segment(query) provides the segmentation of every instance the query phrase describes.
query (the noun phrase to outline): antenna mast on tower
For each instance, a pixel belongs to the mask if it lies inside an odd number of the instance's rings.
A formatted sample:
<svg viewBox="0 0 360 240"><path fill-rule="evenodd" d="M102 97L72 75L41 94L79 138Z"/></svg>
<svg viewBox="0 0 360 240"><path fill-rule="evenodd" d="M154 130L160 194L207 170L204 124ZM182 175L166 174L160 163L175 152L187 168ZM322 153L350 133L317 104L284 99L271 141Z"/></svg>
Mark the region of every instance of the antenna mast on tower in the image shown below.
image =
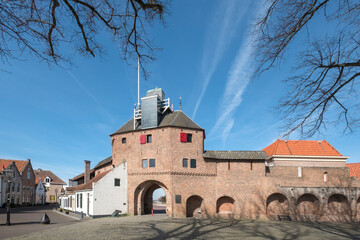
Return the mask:
<svg viewBox="0 0 360 240"><path fill-rule="evenodd" d="M140 104L139 101L139 97L140 83L140 73L139 68L140 68L139 64L140 66L139 61L139 56L138 59L138 100L137 104L139 105Z"/></svg>
<svg viewBox="0 0 360 240"><path fill-rule="evenodd" d="M137 101L138 100L137 104L135 104L134 113L134 130L140 125L141 121L141 115L140 98L140 67L139 56L138 58L138 97Z"/></svg>

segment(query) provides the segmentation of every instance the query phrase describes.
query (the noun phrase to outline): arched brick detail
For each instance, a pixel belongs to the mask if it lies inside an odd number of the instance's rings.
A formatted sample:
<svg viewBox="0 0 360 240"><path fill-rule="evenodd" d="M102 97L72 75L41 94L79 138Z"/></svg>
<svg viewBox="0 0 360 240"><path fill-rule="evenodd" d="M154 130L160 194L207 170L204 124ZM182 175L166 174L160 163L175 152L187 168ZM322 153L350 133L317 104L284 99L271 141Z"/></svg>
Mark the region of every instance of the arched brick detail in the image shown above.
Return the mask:
<svg viewBox="0 0 360 240"><path fill-rule="evenodd" d="M332 215L342 216L349 215L350 213L350 206L347 197L341 194L332 194L328 199L328 206L329 214Z"/></svg>
<svg viewBox="0 0 360 240"><path fill-rule="evenodd" d="M201 207L203 200L203 198L199 196L195 195L193 195L188 198L186 202L186 216L189 217L200 217L201 215Z"/></svg>
<svg viewBox="0 0 360 240"><path fill-rule="evenodd" d="M296 207L296 211L298 215L319 215L320 207L320 202L318 198L315 195L306 193L300 196L297 200Z"/></svg>
<svg viewBox="0 0 360 240"><path fill-rule="evenodd" d="M169 205L171 201L170 199L170 195L167 187L162 183L158 181L154 180L148 180L138 185L135 190L134 197L134 215L146 214L150 214L151 212L153 200L152 197L153 193L156 189L161 188L164 190L166 197L166 211L169 216L168 208L169 210Z"/></svg>
<svg viewBox="0 0 360 240"><path fill-rule="evenodd" d="M274 193L267 198L266 207L266 213L268 216L283 215L288 215L289 213L289 201L287 197L283 194L279 193Z"/></svg>
<svg viewBox="0 0 360 240"><path fill-rule="evenodd" d="M223 214L233 214L234 212L234 202L235 202L233 198L226 196L222 196L224 197L220 197L217 201L216 208L216 213Z"/></svg>

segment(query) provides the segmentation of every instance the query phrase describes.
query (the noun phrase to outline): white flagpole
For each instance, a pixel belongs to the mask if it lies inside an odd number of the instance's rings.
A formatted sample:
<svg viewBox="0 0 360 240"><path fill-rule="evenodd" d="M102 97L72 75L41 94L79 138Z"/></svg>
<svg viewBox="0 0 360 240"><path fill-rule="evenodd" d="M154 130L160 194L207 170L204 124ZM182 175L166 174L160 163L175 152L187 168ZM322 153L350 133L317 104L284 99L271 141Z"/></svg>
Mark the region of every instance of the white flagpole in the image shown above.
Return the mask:
<svg viewBox="0 0 360 240"><path fill-rule="evenodd" d="M139 56L138 59L138 103L137 103L139 107L139 97L140 83L140 79L139 64Z"/></svg>

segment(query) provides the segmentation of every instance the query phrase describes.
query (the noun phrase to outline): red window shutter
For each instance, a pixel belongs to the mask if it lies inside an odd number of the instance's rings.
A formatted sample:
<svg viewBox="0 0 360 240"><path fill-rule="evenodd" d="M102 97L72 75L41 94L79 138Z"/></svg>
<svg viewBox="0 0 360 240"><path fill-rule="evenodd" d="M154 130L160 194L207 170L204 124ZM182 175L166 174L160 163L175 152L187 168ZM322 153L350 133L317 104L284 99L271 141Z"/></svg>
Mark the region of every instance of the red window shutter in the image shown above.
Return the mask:
<svg viewBox="0 0 360 240"><path fill-rule="evenodd" d="M183 142L187 142L187 134L182 132L180 134L180 141Z"/></svg>
<svg viewBox="0 0 360 240"><path fill-rule="evenodd" d="M145 144L146 142L146 135L140 135L140 142L141 144Z"/></svg>

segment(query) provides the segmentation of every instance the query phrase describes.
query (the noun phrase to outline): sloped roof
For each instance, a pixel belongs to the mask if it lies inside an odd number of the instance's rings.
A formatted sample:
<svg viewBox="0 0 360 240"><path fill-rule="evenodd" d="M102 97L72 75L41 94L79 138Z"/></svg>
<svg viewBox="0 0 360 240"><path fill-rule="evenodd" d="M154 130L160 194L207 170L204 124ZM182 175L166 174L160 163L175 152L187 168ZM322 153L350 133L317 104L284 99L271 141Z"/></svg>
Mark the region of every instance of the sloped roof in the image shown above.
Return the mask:
<svg viewBox="0 0 360 240"><path fill-rule="evenodd" d="M349 168L350 172L350 177L357 177L360 181L360 163L350 163L345 165Z"/></svg>
<svg viewBox="0 0 360 240"><path fill-rule="evenodd" d="M22 173L22 171L23 171L25 167L28 162L28 160L16 160L4 159L0 159L0 170L4 169L2 168L6 168L13 162L14 162L19 172Z"/></svg>
<svg viewBox="0 0 360 240"><path fill-rule="evenodd" d="M336 149L325 140L321 141L307 140L282 140L276 139L278 140L262 150L269 156L276 155L291 155L312 156L343 156Z"/></svg>
<svg viewBox="0 0 360 240"><path fill-rule="evenodd" d="M234 160L263 160L267 159L267 154L263 151L205 151L203 155L205 157L203 158L214 159Z"/></svg>
<svg viewBox="0 0 360 240"><path fill-rule="evenodd" d="M102 172L98 174L94 177L88 182L83 184L72 187L70 187L66 188L67 191L71 191L82 190L92 189L92 184L93 182L97 182L101 179L113 169L110 169L110 170Z"/></svg>
<svg viewBox="0 0 360 240"><path fill-rule="evenodd" d="M112 163L112 156L109 157L99 162L94 168L95 169L109 163Z"/></svg>
<svg viewBox="0 0 360 240"><path fill-rule="evenodd" d="M200 130L204 130L199 126L184 113L181 111L177 110L177 111L170 112L166 114L160 122L159 126L157 127L175 127L193 129ZM123 126L113 133L110 136L121 133L124 133L134 131L133 117L127 122L123 125ZM141 126L139 126L134 130L142 130Z"/></svg>
<svg viewBox="0 0 360 240"><path fill-rule="evenodd" d="M64 185L67 184L63 181L52 172L48 170L34 170L35 176L36 179L41 178L41 179L45 179L46 177L50 177L52 181L51 180L51 184L60 184Z"/></svg>
<svg viewBox="0 0 360 240"><path fill-rule="evenodd" d="M80 174L71 179L73 181L75 181L80 178L84 177L84 172ZM90 170L90 174L93 173L94 173L94 171L96 170L92 169Z"/></svg>
<svg viewBox="0 0 360 240"><path fill-rule="evenodd" d="M90 174L94 173L95 169L96 169L104 165L112 162L112 156L111 156L109 157L108 157L105 159L99 162L94 168L90 170ZM72 178L71 180L74 181L78 180L79 178L83 178L84 176L84 172Z"/></svg>

